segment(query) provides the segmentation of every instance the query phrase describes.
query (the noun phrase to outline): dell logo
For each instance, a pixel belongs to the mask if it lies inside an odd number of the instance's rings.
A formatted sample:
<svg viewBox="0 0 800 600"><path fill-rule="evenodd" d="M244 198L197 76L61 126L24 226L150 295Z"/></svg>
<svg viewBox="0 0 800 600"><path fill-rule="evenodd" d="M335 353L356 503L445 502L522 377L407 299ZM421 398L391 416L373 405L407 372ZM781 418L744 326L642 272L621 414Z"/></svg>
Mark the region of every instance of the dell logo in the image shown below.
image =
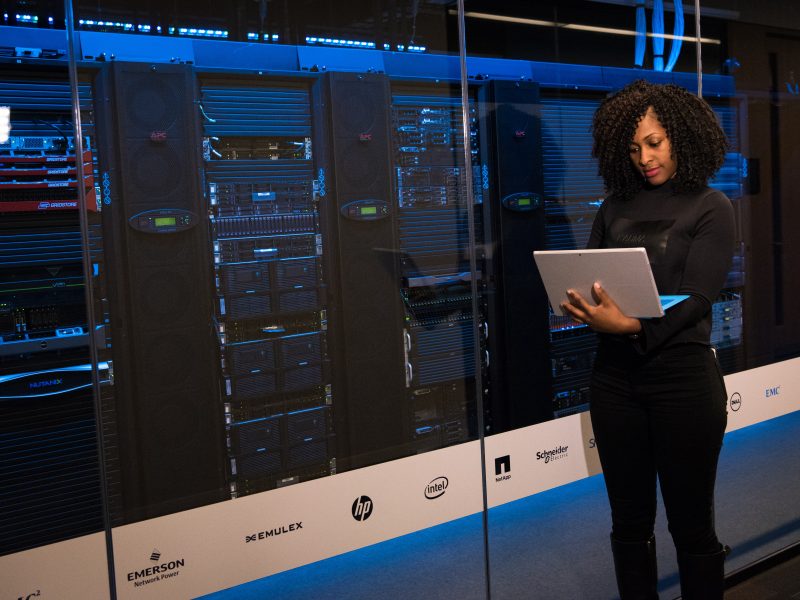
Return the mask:
<svg viewBox="0 0 800 600"><path fill-rule="evenodd" d="M780 394L780 390L781 386L775 386L777 387L767 388L765 391L765 397L769 398L770 397L777 396Z"/></svg>
<svg viewBox="0 0 800 600"><path fill-rule="evenodd" d="M373 509L373 505L371 499L367 496L361 496L355 500L352 505L352 515L355 520L363 522L371 516Z"/></svg>
<svg viewBox="0 0 800 600"><path fill-rule="evenodd" d="M741 396L737 391L731 395L729 402L730 407L732 411L736 412L741 408L742 400Z"/></svg>

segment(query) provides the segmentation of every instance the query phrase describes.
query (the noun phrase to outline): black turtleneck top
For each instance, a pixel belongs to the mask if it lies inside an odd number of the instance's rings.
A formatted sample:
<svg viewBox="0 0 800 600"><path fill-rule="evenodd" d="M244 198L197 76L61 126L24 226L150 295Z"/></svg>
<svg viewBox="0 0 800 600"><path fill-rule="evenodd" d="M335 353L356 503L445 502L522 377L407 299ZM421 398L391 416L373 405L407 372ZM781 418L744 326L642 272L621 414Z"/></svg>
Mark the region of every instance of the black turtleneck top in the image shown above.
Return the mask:
<svg viewBox="0 0 800 600"><path fill-rule="evenodd" d="M675 194L672 182L654 188L645 188L628 201L611 195L602 204L594 220L588 248L645 247L659 293L663 295L686 294L690 298L667 310L662 318L641 319L642 330L632 344L637 353L645 354L669 346L686 343L710 344L712 304L719 294L731 265L735 236L735 220L731 202L723 193L707 187L696 193ZM602 338L626 339L626 336L603 336Z"/></svg>

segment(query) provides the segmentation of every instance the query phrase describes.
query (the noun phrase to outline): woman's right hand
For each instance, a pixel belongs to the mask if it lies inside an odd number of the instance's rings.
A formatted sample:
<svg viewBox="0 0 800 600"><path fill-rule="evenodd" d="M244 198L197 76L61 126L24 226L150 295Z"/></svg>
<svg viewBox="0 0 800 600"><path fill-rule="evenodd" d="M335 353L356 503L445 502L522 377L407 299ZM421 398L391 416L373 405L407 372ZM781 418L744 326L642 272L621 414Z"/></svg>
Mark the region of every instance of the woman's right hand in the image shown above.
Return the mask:
<svg viewBox="0 0 800 600"><path fill-rule="evenodd" d="M567 296L569 301L561 304L562 309L574 320L579 323L585 324L598 333L604 333L626 335L638 333L642 329L641 322L637 319L624 315L612 298L602 287L598 282L594 282L591 292L597 306L593 306L575 290L567 290Z"/></svg>

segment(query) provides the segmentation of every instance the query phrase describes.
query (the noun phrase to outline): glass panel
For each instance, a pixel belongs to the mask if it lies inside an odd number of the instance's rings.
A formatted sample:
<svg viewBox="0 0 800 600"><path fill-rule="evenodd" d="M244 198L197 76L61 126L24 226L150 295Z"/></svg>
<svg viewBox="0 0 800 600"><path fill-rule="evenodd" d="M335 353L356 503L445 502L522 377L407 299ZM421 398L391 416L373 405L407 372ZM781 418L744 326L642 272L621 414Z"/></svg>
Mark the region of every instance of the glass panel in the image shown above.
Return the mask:
<svg viewBox="0 0 800 600"><path fill-rule="evenodd" d="M768 313L756 317L752 303L770 311L782 301L773 298L772 275L789 282L792 276L782 266L777 272L754 263L752 245L760 244L776 265L788 259L783 245L770 246L763 233L755 234L751 203L753 171L747 144L770 129L766 120L759 128L748 122L755 99L743 99L740 54L730 52L733 27L740 14L719 5L702 18L700 33L701 62L698 58L694 7L687 3L587 1L519 3L464 2L469 76L488 89L480 111L493 131L491 176L496 192L490 203L508 226L492 239L492 254L500 263L490 294L504 307L506 321L490 322L489 352L492 358L488 381L486 453L490 568L493 598L519 598L535 585L543 597L614 597L617 589L608 539L611 523L593 428L588 414L592 371L599 340L586 326L552 312L531 260L533 250L565 250L586 248L595 217L607 194L593 150L592 122L601 101L634 80L673 84L698 92L696 69L702 64L702 93L716 114L729 142L722 166L708 184L730 198L735 219L734 256L718 295L712 298L710 339L723 373L744 375L726 378L729 397L728 432L798 409L797 405L757 406L759 398L780 395L789 373L779 369L772 384L763 374L744 371L778 359L773 339L781 339L782 359L797 355L790 324L785 320L780 338L760 325ZM721 541L734 545L728 571L786 542L785 528L791 528L793 509L744 528L741 511L732 507L734 491L757 465L736 467L755 442L750 430L729 434L722 457L717 506ZM661 592L674 596L679 592L677 565L661 505L655 525ZM770 89L768 52L749 75L764 80L751 89ZM527 213L507 210L518 194L538 199ZM752 537L768 529L770 541L751 551ZM775 216L763 211L758 219L775 231ZM791 497L793 484L779 477L781 492ZM782 219L792 211L784 201L777 209ZM753 33L738 42L750 50ZM775 422L773 429L792 428L788 421ZM795 459L787 454L784 472ZM788 65L783 79L792 80ZM789 111L780 117L791 123ZM642 456L630 451L628 460Z"/></svg>
<svg viewBox="0 0 800 600"><path fill-rule="evenodd" d="M0 504L0 576L4 591L15 598L53 594L62 597L108 597L103 501L90 343L93 329L86 309L87 283L93 259L85 238L86 220L79 208L87 198L91 215L96 216L94 176L95 149L86 130L82 134L74 122L71 81L68 70L70 44L65 27L65 10L60 3L10 3L5 7L0 32L0 292ZM78 83L83 109L89 107L88 87Z"/></svg>
<svg viewBox="0 0 800 600"><path fill-rule="evenodd" d="M730 337L741 336L736 363L722 365L728 373L740 371L727 378L729 397L728 430L725 448L722 454L717 488L718 530L732 549L725 568L742 579L752 571L747 568L765 557L797 544L799 537L797 508L800 496L796 480L798 457L796 439L798 434L797 369L800 346L800 329L790 310L800 283L797 266L800 247L791 232L800 222L793 186L798 155L793 140L799 125L800 103L794 74L800 73L797 9L792 4L780 3L764 11L751 4L733 11L723 2L703 2L703 32L715 26L724 32L724 52L717 63L704 64L706 72L716 69L732 77L737 95L729 104L730 121L736 132L735 163L743 176L739 196L742 207L739 287L726 329Z"/></svg>
<svg viewBox="0 0 800 600"><path fill-rule="evenodd" d="M130 3L75 3L75 25L82 49L81 77L90 83L94 99L86 125L98 150L98 186L102 212L102 273L95 278L96 316L107 334L100 360L112 364L114 385L103 387L104 439L118 596L186 597L278 593L358 595L325 575L332 568L359 572L365 598L379 593L414 597L414 589L446 582L462 597L484 597L479 391L487 361L483 202L486 156L481 148L485 134L477 115L477 88L463 107L454 17L439 3L293 3L263 2L244 5L143 9ZM421 550L457 544L465 555L457 570L433 570ZM389 569L389 557L405 552L406 560Z"/></svg>

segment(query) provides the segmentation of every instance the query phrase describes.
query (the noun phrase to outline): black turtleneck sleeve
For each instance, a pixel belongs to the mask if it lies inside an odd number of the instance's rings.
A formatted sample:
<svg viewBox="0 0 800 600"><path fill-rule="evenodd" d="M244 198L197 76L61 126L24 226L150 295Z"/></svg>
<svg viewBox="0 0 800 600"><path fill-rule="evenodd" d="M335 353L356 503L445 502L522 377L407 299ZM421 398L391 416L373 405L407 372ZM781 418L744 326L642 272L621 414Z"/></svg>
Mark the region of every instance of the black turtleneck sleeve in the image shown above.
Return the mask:
<svg viewBox="0 0 800 600"><path fill-rule="evenodd" d="M685 343L710 344L711 322L711 306L723 286L731 264L735 238L735 222L731 201L719 191L707 188L695 194L675 194L670 184L655 189L643 190L631 200L619 200L612 195L604 201L594 221L588 248L605 248L642 246L646 248L656 284L660 294L686 294L689 298L668 310L663 318L641 319L642 330L633 343L636 350L644 354L664 346Z"/></svg>

